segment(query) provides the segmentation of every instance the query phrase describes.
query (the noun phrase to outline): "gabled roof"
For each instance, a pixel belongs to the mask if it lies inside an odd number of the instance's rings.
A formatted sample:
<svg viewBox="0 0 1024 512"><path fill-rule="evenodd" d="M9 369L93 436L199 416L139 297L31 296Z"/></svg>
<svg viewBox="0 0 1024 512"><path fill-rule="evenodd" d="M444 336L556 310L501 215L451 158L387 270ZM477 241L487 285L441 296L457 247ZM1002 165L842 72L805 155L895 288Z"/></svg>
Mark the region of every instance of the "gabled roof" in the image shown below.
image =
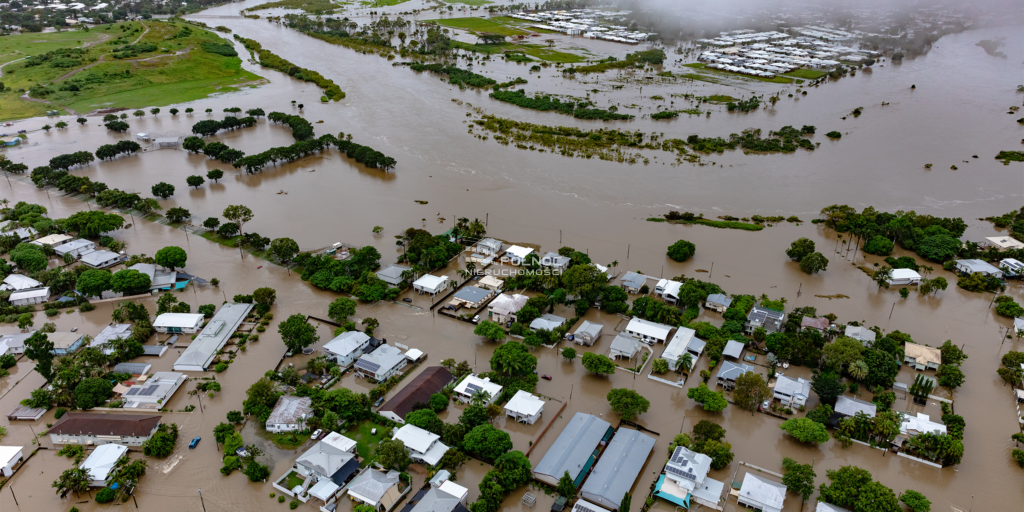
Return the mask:
<svg viewBox="0 0 1024 512"><path fill-rule="evenodd" d="M913 279L920 279L921 275L917 272L911 269L904 268L892 269L890 281L894 280Z"/></svg>
<svg viewBox="0 0 1024 512"><path fill-rule="evenodd" d="M748 314L748 321L757 322L763 324L772 321L779 322L784 317L784 313L759 306L754 306Z"/></svg>
<svg viewBox="0 0 1024 512"><path fill-rule="evenodd" d="M838 507L824 502L819 500L816 505L815 512L850 512L849 510Z"/></svg>
<svg viewBox="0 0 1024 512"><path fill-rule="evenodd" d="M513 245L506 250L506 253L512 256L520 259L524 259L528 255L534 252L534 249L529 248L516 245Z"/></svg>
<svg viewBox="0 0 1024 512"><path fill-rule="evenodd" d="M502 293L495 298L489 305L490 310L501 315L507 315L512 313L516 313L526 304L528 297L518 294L514 294Z"/></svg>
<svg viewBox="0 0 1024 512"><path fill-rule="evenodd" d="M987 274L996 273L1000 273L999 269L983 260L977 259L965 259L963 260L956 260L956 265L965 267L970 272L974 273L979 272Z"/></svg>
<svg viewBox="0 0 1024 512"><path fill-rule="evenodd" d="M545 402L541 399L524 390L520 390L505 404L505 409L522 415L531 416L541 411Z"/></svg>
<svg viewBox="0 0 1024 512"><path fill-rule="evenodd" d="M423 453L430 449L431 445L441 437L414 425L405 424L394 433L393 438L402 441L406 447L416 452Z"/></svg>
<svg viewBox="0 0 1024 512"><path fill-rule="evenodd" d="M603 325L590 322L591 321L584 320L576 330L574 333L575 336L588 335L592 337L596 337L603 329Z"/></svg>
<svg viewBox="0 0 1024 512"><path fill-rule="evenodd" d="M466 286L455 293L454 298L465 301L466 302L475 304L483 301L486 297L492 293L490 290L480 288L473 286Z"/></svg>
<svg viewBox="0 0 1024 512"><path fill-rule="evenodd" d="M161 416L156 415L86 413L68 412L60 418L48 432L50 434L79 435L90 436L106 435L128 437L148 437L161 421Z"/></svg>
<svg viewBox="0 0 1024 512"><path fill-rule="evenodd" d="M662 279L657 283L656 288L661 289L663 294L673 297L678 298L682 283L666 279Z"/></svg>
<svg viewBox="0 0 1024 512"><path fill-rule="evenodd" d="M928 432L940 434L944 434L948 431L945 425L931 421L928 415L919 412L916 416L912 415L905 415L900 429L901 433L911 435Z"/></svg>
<svg viewBox="0 0 1024 512"><path fill-rule="evenodd" d="M89 475L90 480L101 481L105 481L120 458L126 454L128 450L127 446L111 443L98 445L95 450L87 457L80 467L85 470Z"/></svg>
<svg viewBox="0 0 1024 512"><path fill-rule="evenodd" d="M540 264L547 266L560 266L567 265L571 262L571 258L560 255L554 252L547 252L540 260Z"/></svg>
<svg viewBox="0 0 1024 512"><path fill-rule="evenodd" d="M431 395L440 392L453 378L452 374L445 368L439 366L427 367L379 408L379 412L391 412L402 419L412 411L412 407L418 403L428 403Z"/></svg>
<svg viewBox="0 0 1024 512"><path fill-rule="evenodd" d="M492 381L488 378L481 378L472 374L466 376L454 389L455 393L471 395L475 395L482 392L487 392L492 399L496 399L501 392L502 386Z"/></svg>
<svg viewBox="0 0 1024 512"><path fill-rule="evenodd" d="M348 489L349 491L377 502L381 500L390 488L398 484L399 478L399 472L392 470L386 473L372 469L364 472L354 480Z"/></svg>
<svg viewBox="0 0 1024 512"><path fill-rule="evenodd" d="M786 495L787 489L785 485L758 476L752 473L746 473L744 477L742 485L739 492L739 497L744 498L751 499L775 510L780 510L783 506Z"/></svg>
<svg viewBox="0 0 1024 512"><path fill-rule="evenodd" d="M157 316L153 323L153 327L174 328L191 328L202 322L205 317L202 313L164 313Z"/></svg>
<svg viewBox="0 0 1024 512"><path fill-rule="evenodd" d="M828 329L830 325L829 319L822 317L810 317L804 316L801 320L801 328L812 328L823 331Z"/></svg>
<svg viewBox="0 0 1024 512"><path fill-rule="evenodd" d="M386 373L397 366L405 360L404 354L397 348L386 344L382 344L371 353L362 355L356 362L355 366L366 371L377 375L381 375Z"/></svg>
<svg viewBox="0 0 1024 512"><path fill-rule="evenodd" d="M392 264L376 272L377 276L383 279L402 280L402 273L412 268L396 264Z"/></svg>
<svg viewBox="0 0 1024 512"><path fill-rule="evenodd" d="M342 355L347 355L362 348L365 343L371 338L363 332L357 331L348 331L340 334L323 346L323 350Z"/></svg>
<svg viewBox="0 0 1024 512"><path fill-rule="evenodd" d="M331 441L325 439L318 442L312 447L296 459L296 463L312 469L321 475L332 476L356 456L349 451L336 446L333 437ZM341 437L340 434L332 432L330 435Z"/></svg>
<svg viewBox="0 0 1024 512"><path fill-rule="evenodd" d="M874 342L876 338L876 333L873 331L862 326L854 326L848 325L845 330L844 335L846 336L869 344Z"/></svg>
<svg viewBox="0 0 1024 512"><path fill-rule="evenodd" d="M50 288L48 287L41 288L25 289L13 292L8 299L11 303L17 300L22 300L36 298L48 298L50 295Z"/></svg>
<svg viewBox="0 0 1024 512"><path fill-rule="evenodd" d="M642 287L645 283L647 279L647 276L634 272L627 272L622 278L622 282L625 286L638 289Z"/></svg>
<svg viewBox="0 0 1024 512"><path fill-rule="evenodd" d="M941 364L941 351L940 349L917 344L912 342L906 342L904 348L905 356L914 358L917 363L926 365L932 363L937 364Z"/></svg>
<svg viewBox="0 0 1024 512"><path fill-rule="evenodd" d="M10 461L19 456L24 448L23 446L0 446L0 467L7 466Z"/></svg>
<svg viewBox="0 0 1024 512"><path fill-rule="evenodd" d="M754 369L753 367L745 364L739 364L728 361L723 361L717 376L718 379L722 379L734 381L740 376L748 372L752 372Z"/></svg>
<svg viewBox="0 0 1024 512"><path fill-rule="evenodd" d="M634 332L643 335L663 340L667 338L673 327L639 318L633 318L627 325L625 331Z"/></svg>
<svg viewBox="0 0 1024 512"><path fill-rule="evenodd" d="M606 502L617 503L621 500L623 495L629 492L635 482L655 445L655 439L636 430L620 428L614 436L581 489L583 493L602 497Z"/></svg>
<svg viewBox="0 0 1024 512"><path fill-rule="evenodd" d="M196 367L204 368L211 363L216 354L220 350L252 309L254 305L243 303L229 303L223 305L176 361L172 367L177 370L186 370Z"/></svg>
<svg viewBox="0 0 1024 512"><path fill-rule="evenodd" d="M776 380L774 391L789 396L800 396L809 397L811 385L811 381L801 378L796 379L786 376L781 376Z"/></svg>
<svg viewBox="0 0 1024 512"><path fill-rule="evenodd" d="M668 474L683 480L683 487L692 490L701 482L705 479L709 471L712 460L709 456L695 452L683 446L678 446L671 455L669 460L666 464L665 471Z"/></svg>
<svg viewBox="0 0 1024 512"><path fill-rule="evenodd" d="M579 473L610 427L609 423L593 415L577 412L566 426L535 468L533 472L559 479L567 470L574 479Z"/></svg>
<svg viewBox="0 0 1024 512"><path fill-rule="evenodd" d="M3 283L0 287L0 290L18 291L40 287L41 283L36 280L26 276L18 274L11 274L3 279Z"/></svg>
<svg viewBox="0 0 1024 512"><path fill-rule="evenodd" d="M877 409L877 405L873 403L850 397L844 396L838 396L834 412L853 417L859 412L863 412L872 417L876 416Z"/></svg>
<svg viewBox="0 0 1024 512"><path fill-rule="evenodd" d="M738 359L742 353L743 349L745 345L741 342L736 340L729 340L723 350L722 355Z"/></svg>
<svg viewBox="0 0 1024 512"><path fill-rule="evenodd" d="M707 303L712 303L721 304L728 308L731 305L732 299L725 295L715 293L717 294L710 294L705 301Z"/></svg>
<svg viewBox="0 0 1024 512"><path fill-rule="evenodd" d="M426 289L436 290L440 286L441 286L449 279L448 276L435 276L430 274L426 274L417 279L413 284L414 287L418 287Z"/></svg>
<svg viewBox="0 0 1024 512"><path fill-rule="evenodd" d="M529 327L532 329L536 330L540 329L553 330L565 323L567 319L551 314L545 313L540 317L533 320Z"/></svg>
<svg viewBox="0 0 1024 512"><path fill-rule="evenodd" d="M431 486L429 489L417 493L403 511L416 512L454 512L458 508L462 507L460 497L454 496L438 487Z"/></svg>
<svg viewBox="0 0 1024 512"><path fill-rule="evenodd" d="M266 422L267 425L284 424L297 424L302 420L312 415L311 397L300 397L285 395L280 397Z"/></svg>

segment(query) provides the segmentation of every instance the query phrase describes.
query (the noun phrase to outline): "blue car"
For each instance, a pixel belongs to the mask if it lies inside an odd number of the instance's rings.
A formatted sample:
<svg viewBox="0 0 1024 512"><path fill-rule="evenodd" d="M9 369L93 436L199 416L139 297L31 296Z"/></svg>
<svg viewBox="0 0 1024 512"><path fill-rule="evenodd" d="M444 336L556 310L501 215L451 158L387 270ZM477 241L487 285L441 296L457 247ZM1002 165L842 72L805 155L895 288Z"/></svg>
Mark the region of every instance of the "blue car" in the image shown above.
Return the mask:
<svg viewBox="0 0 1024 512"><path fill-rule="evenodd" d="M189 445L189 449L193 449L197 446L201 439L202 438L197 436L191 441Z"/></svg>

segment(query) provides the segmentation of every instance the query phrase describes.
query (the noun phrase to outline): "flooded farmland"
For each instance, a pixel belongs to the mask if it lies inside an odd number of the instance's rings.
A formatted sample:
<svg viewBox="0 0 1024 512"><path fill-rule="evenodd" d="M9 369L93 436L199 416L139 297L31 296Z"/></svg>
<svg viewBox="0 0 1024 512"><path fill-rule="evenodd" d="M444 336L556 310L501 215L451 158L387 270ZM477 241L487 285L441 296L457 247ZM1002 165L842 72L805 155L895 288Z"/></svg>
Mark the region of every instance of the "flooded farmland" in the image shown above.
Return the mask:
<svg viewBox="0 0 1024 512"><path fill-rule="evenodd" d="M1024 31L1014 26L973 30L943 37L927 55L812 88L805 95L747 114L732 114L713 106L711 117L609 122L600 126L664 133L665 137L723 136L748 128L817 125L821 146L813 152L748 155L736 150L704 157L714 167L670 164L675 158L665 151L648 165L573 159L480 141L467 133L469 107L452 102L454 98L488 113L536 123L596 128L596 124L492 101L483 91L460 90L430 75L391 66L391 61L331 45L266 21L236 17L238 10L257 1L221 5L193 18L260 41L266 48L339 84L348 97L340 103L320 104L316 86L249 64L245 68L270 79L270 85L191 103L198 113L213 107L215 114L168 115L133 120L131 133L113 136L93 116L86 127L31 133L29 145L7 150L7 156L30 166L44 165L51 156L94 148L135 134L185 135L196 120L221 117L220 109L233 106L300 114L314 124L315 133L353 134L353 141L368 145L400 161L394 172L363 168L333 150L251 175L183 150L158 150L95 164L74 172L121 189L146 194L160 180L175 184L177 193L161 205L187 207L197 219L216 216L229 204L244 204L254 209L246 229L272 238L293 237L304 250L344 243L377 246L386 265L398 258L393 236L411 226L439 233L451 227L455 217L486 218L488 235L545 250L571 245L600 263L657 277L685 275L719 284L726 292L788 298L787 308L814 306L819 314L836 313L840 323L856 320L936 346L949 338L970 355L963 366L967 384L950 394L955 412L967 420L961 465L939 469L856 444L844 449L835 441L816 447L796 443L777 427L781 420L729 406L723 413L707 413L686 396L686 390L620 370L607 378L587 373L578 361L565 362L555 349L537 348L538 373L553 376L539 382L536 392L549 400L541 422L555 421L539 439L540 426L506 425L517 450L534 449L529 458L535 466L574 412L592 413L617 425L604 395L612 388L633 388L653 402L637 422L658 434L656 447L634 488L633 511L639 511L651 485L657 480L673 436L705 418L721 422L737 457L729 467L709 475L728 484L752 470L740 462L780 472L782 456L813 464L821 484L826 470L856 464L896 491L923 491L937 510L1019 510L1024 502L1021 472L1010 459L1010 434L1019 430L1011 391L994 372L1006 350L1024 350L1024 341L1003 338L1010 323L991 309L992 294L972 294L954 286L935 295L901 299L895 289L881 289L856 266L882 262L858 251L835 252L843 245L834 232L809 222L768 227L758 232L653 223L644 220L677 209L706 215L799 215L806 222L831 203L963 218L969 224L965 239L993 236L992 224L976 219L1020 208L1024 198L1024 173L1019 162L1006 166L991 158L1001 150L1018 150L1024 131L1004 111L1024 100L1016 91L1024 58ZM128 244L127 252L152 254L166 244L186 248L189 257L186 271L206 279L219 278L220 287L200 286L179 293L192 306L221 302L260 286L276 288L275 323L218 377L224 387L215 397L203 399L203 411L165 413L182 429L177 449L166 459L152 459L135 495L140 510L270 510L286 506L268 497L272 486L222 474L211 429L240 407L248 385L275 367L285 353L275 324L293 313L324 317L335 294L314 288L286 269L165 225L137 220L131 228L112 234ZM450 357L486 371L495 345L473 334L471 325L431 313L428 298L405 292L413 307L401 303L360 304L356 318L373 317L381 321L375 336L427 352L427 363L416 372ZM697 82L646 85L613 90L600 83L566 80L555 69L531 74L526 89L582 96L598 88L597 104L636 104L654 112L653 95L731 93L733 96L795 90L797 86L746 82L737 87ZM72 505L85 512L108 507L83 497L60 500L49 485L72 463L52 450L39 450L0 493L2 510L68 510ZM292 143L287 128L267 122L210 138L249 153ZM1 196L45 205L59 219L85 205L54 190L37 190L25 176L0 184ZM44 383L25 358L0 382L0 411L6 412ZM799 236L811 238L830 261L828 271L809 277L783 254ZM102 304L90 313L72 313L48 320L40 311L34 321L94 334L109 322L113 305ZM268 452L273 480L283 474L303 449L281 450L259 437L259 426L246 425L246 442L258 442ZM53 421L53 409L35 423L0 420L9 432L3 443L29 445ZM606 353L612 330L622 330L626 321L615 315L591 310L585 318L605 325L607 334L594 346L582 350ZM526 67L491 61L475 71L500 80L527 75ZM697 245L697 255L685 264L666 259L665 247L683 237ZM456 478L470 489L470 501L487 467L470 459ZM979 40L1006 36L1008 60L991 57L975 45ZM185 187L185 177L225 168L225 179L198 189ZM152 359L153 371L170 371L178 348ZM897 401L894 410L938 414L936 403L917 409L910 401ZM166 408L178 411L198 398L179 391ZM504 502L504 511L526 508L519 502L525 488L512 493ZM785 511L804 510L796 493L789 493ZM347 376L340 385L367 391L367 383ZM1024 301L1024 288L1012 280L1007 294ZM708 359L702 358L685 388L694 386ZM535 489L541 511L555 498ZM897 379L909 384L915 372L904 367ZM15 125L31 129L47 121L35 118ZM333 336L320 324L318 348ZM204 441L194 451L183 446L195 435ZM838 142L820 135L829 129L843 132ZM786 375L809 377L807 368L790 368ZM619 51L612 43L594 42L602 52ZM411 470L418 488L428 475ZM840 119L856 107L864 107L864 114ZM675 509L657 500L653 508L665 512ZM284 359L300 368L306 356ZM350 501L341 499L339 510L351 510ZM720 323L721 316L706 312L707 320ZM142 302L155 312L155 298ZM724 508L739 510L734 498ZM455 421L456 405L445 420Z"/></svg>

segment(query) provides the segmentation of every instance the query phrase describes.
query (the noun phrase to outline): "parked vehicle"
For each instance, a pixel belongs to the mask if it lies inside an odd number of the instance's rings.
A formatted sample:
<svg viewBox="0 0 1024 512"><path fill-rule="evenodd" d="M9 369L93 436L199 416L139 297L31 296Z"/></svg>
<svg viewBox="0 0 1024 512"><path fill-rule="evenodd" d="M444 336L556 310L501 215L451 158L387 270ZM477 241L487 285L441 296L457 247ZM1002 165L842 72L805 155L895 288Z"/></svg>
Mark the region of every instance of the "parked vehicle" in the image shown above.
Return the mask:
<svg viewBox="0 0 1024 512"><path fill-rule="evenodd" d="M201 439L201 437L197 436L191 441L189 445L189 449L194 449L199 443Z"/></svg>
<svg viewBox="0 0 1024 512"><path fill-rule="evenodd" d="M322 429L316 429L318 430L314 431L311 437L314 440L319 440L321 436L323 433Z"/></svg>
<svg viewBox="0 0 1024 512"><path fill-rule="evenodd" d="M545 374L540 377L545 380L550 381L552 380L552 376L547 374Z"/></svg>
<svg viewBox="0 0 1024 512"><path fill-rule="evenodd" d="M241 457L248 457L249 454L248 454L247 450L243 447L239 447L235 452L236 456Z"/></svg>

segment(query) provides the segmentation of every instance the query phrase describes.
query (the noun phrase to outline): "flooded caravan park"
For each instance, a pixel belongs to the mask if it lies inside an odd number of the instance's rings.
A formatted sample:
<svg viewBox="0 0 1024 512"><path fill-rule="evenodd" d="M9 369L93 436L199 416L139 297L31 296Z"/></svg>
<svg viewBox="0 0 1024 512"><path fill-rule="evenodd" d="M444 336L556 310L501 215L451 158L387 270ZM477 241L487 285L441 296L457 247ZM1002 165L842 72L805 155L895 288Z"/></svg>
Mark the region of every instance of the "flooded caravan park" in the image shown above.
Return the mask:
<svg viewBox="0 0 1024 512"><path fill-rule="evenodd" d="M1024 500L1019 469L1009 460L1009 434L1017 431L1012 396L995 373L1000 355L1024 343L1001 338L1009 323L989 309L991 297L952 287L934 296L901 299L895 290L880 290L856 265L873 265L879 257L834 252L835 234L810 223L777 225L755 232L645 222L671 208L714 215L796 215L809 222L822 207L835 203L962 217L968 222L967 240L990 236L992 226L976 218L1020 208L1024 185L1020 164L1004 166L991 157L1020 143L1021 129L1003 112L1023 99L1013 91L1019 79L1023 34L1018 27L978 30L945 37L926 56L812 88L807 96L745 115L713 110L711 117L684 117L662 124L647 120L604 124L622 129L664 132L673 137L725 135L751 126L766 130L808 124L845 133L837 143L816 135L822 146L812 153L753 155L732 152L704 157L720 166L629 165L540 154L475 139L465 132L466 109L450 101L453 97L497 115L539 123L594 127L586 122L491 102L484 93L454 88L432 76L392 67L387 60L329 45L262 20L217 17L216 22L338 82L349 96L340 104L320 105L316 88L254 65L246 68L271 79L270 85L189 104L198 111L234 106L290 112L292 99L299 101L318 134L344 132L400 161L394 173L361 168L334 151L248 176L200 155L165 149L95 164L74 173L142 194L160 180L179 188L163 207L184 206L200 219L218 215L227 204L248 204L256 216L246 227L267 237L292 237L306 250L337 242L378 247L386 265L397 257L392 236L411 226L441 232L458 216L486 218L489 236L554 250L565 244L588 253L595 261L666 278L683 274L717 283L728 292L787 297L789 307L813 306L823 313L911 334L918 341L936 346L948 339L964 345L966 384L951 395L955 411L967 420L962 464L940 470L860 445L807 447L783 436L778 419L727 407L720 419L736 457L731 466L710 476L725 482L742 479L747 463L776 472L784 455L814 466L822 483L825 471L853 463L895 490L924 491L936 509L1016 510ZM211 429L240 405L251 382L279 363L284 351L274 324L218 378L225 389L192 413L167 413L165 420L182 426L181 439L204 436L197 450L178 448L169 459L153 460L135 495L142 510L259 510L285 507L268 497L270 485L249 483L242 475L222 476ZM634 489L640 497L658 477L673 435L709 416L680 389L622 371L596 378L550 349L539 348L537 371L554 377L537 385L537 393L551 400L542 421L555 420L551 430L537 442L538 428L509 425L516 449L535 447L529 459L536 464L575 411L593 413L617 424L604 396L613 387L633 387L653 403L638 422L658 434L656 447ZM189 250L188 272L221 281L220 287L200 286L178 295L194 309L265 285L277 289L276 319L295 313L324 317L334 294L318 290L281 267L169 227L140 220L113 235L127 242L129 254L149 253L173 243ZM429 366L451 356L485 370L495 346L472 334L472 325L429 313L428 300L412 294L413 308L393 302L359 306L356 317L380 320L376 336L426 351ZM49 484L71 463L51 450L39 451L0 495L3 510L99 510L98 504L58 499ZM31 145L6 151L9 158L36 167L55 155L117 141L91 117L89 126L29 135ZM2 197L46 205L55 218L81 210L81 202L14 177ZM213 138L248 153L291 143L287 129L262 121L257 126ZM806 235L831 260L827 272L808 277L782 254L792 240ZM0 385L0 411L7 411L43 382L24 359ZM183 134L206 114L161 116L131 121L132 133ZM111 305L101 305L93 312L60 315L56 325L94 334L110 321ZM275 480L303 450L276 450L248 424L242 434L266 448ZM25 444L54 420L52 410L38 422L0 422L10 430L4 444ZM577 97L596 85L533 75L526 90L565 90ZM720 93L731 88L711 84L644 85L644 95L672 92ZM681 237L698 245L696 257L681 265L665 258L665 247ZM988 57L975 43L998 34L1009 36L1007 60ZM222 182L188 190L183 178L217 167L227 170ZM458 473L474 500L484 468L471 459ZM644 102L636 89L601 93L599 98L624 104ZM592 310L585 317L612 330L624 327L621 318ZM527 69L492 61L482 73L515 77ZM177 348L152 361L155 371L170 370ZM167 408L177 411L198 399L179 391ZM235 14L243 3L206 10L201 15ZM519 510L522 489L505 500L505 510ZM779 84L743 85L757 93L778 91ZM537 491L537 511L549 506L553 498ZM799 497L791 492L785 510L801 510ZM860 118L839 119L858 105L866 108ZM590 350L605 353L611 340L607 335ZM366 383L346 377L342 384L363 391ZM898 400L894 409L918 412L909 401ZM914 372L903 368L898 381L911 383ZM328 326L320 326L321 346L331 338ZM1023 289L1013 285L1006 291L1020 301ZM804 375L808 369L789 368L787 375ZM305 355L285 360L301 367ZM665 502L657 502L655 510L670 512ZM426 475L414 474L416 487Z"/></svg>

